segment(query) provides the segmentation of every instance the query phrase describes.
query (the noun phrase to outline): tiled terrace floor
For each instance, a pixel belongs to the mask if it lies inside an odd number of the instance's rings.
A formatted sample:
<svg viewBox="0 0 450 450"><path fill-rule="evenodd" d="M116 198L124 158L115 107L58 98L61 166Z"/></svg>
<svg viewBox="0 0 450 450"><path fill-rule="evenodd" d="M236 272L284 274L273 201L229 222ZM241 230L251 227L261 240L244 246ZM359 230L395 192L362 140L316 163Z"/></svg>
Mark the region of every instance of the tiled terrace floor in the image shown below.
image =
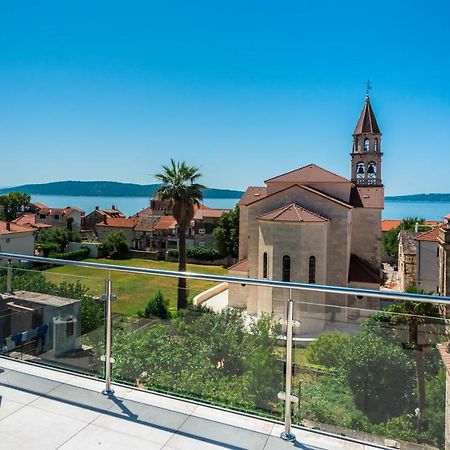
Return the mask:
<svg viewBox="0 0 450 450"><path fill-rule="evenodd" d="M21 449L124 449L128 450L151 449L249 449L283 450L293 448L308 450L324 449L329 450L370 450L382 448L358 443L326 435L299 429L294 430L298 440L293 443L284 442L278 437L283 427L268 421L262 420L115 385L115 395L108 398L99 393L104 385L99 381L18 362L0 357L0 449L10 450Z"/></svg>

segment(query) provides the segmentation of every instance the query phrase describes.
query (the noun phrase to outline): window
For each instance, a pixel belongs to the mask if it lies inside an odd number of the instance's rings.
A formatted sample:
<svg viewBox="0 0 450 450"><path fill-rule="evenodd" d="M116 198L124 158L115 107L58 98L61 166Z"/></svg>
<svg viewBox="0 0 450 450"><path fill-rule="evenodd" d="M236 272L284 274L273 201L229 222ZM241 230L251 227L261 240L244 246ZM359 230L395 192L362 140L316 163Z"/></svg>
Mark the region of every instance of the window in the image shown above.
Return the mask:
<svg viewBox="0 0 450 450"><path fill-rule="evenodd" d="M59 215L55 215L54 218L55 216L55 220L59 220Z"/></svg>
<svg viewBox="0 0 450 450"><path fill-rule="evenodd" d="M377 168L376 163L372 162L371 161L368 165L368 171L367 169L368 178L371 179L375 179L377 175Z"/></svg>
<svg viewBox="0 0 450 450"><path fill-rule="evenodd" d="M6 238L5 241L6 243L10 243L10 238Z"/></svg>
<svg viewBox="0 0 450 450"><path fill-rule="evenodd" d="M263 278L268 278L268 259L267 252L264 252L263 257Z"/></svg>
<svg viewBox="0 0 450 450"><path fill-rule="evenodd" d="M356 173L357 179L364 179L365 175L365 163L361 162L357 164L356 169Z"/></svg>
<svg viewBox="0 0 450 450"><path fill-rule="evenodd" d="M370 149L370 142L368 138L367 137L364 141L364 149L367 153Z"/></svg>
<svg viewBox="0 0 450 450"><path fill-rule="evenodd" d="M378 152L379 150L379 143L378 138L375 138L374 143L374 148L375 152Z"/></svg>
<svg viewBox="0 0 450 450"><path fill-rule="evenodd" d="M46 217L46 215L44 214L39 214L39 218L41 219L45 219Z"/></svg>
<svg viewBox="0 0 450 450"><path fill-rule="evenodd" d="M291 263L290 258L288 255L284 255L282 261L282 281L286 282L290 282L290 275Z"/></svg>
<svg viewBox="0 0 450 450"><path fill-rule="evenodd" d="M315 284L316 280L316 261L315 256L311 256L309 259L309 283L311 284Z"/></svg>

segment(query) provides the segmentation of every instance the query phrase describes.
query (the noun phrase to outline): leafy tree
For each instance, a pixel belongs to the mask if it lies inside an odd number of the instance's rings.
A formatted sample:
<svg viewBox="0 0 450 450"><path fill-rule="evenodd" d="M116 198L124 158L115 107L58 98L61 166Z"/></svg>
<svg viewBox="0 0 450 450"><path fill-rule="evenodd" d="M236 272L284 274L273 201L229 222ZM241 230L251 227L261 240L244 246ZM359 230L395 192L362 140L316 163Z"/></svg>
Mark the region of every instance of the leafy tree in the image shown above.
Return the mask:
<svg viewBox="0 0 450 450"><path fill-rule="evenodd" d="M16 217L21 207L29 203L31 198L28 194L16 192L13 192L0 196L0 205L3 206L3 215L6 221L9 222L13 221Z"/></svg>
<svg viewBox="0 0 450 450"><path fill-rule="evenodd" d="M72 241L72 232L66 228L51 227L40 231L37 237L37 244L54 244L58 246L57 252L63 252L68 243ZM48 247L43 248L45 254L46 248L51 248L47 246ZM51 250L52 251L56 250L53 247Z"/></svg>
<svg viewBox="0 0 450 450"><path fill-rule="evenodd" d="M102 247L107 256L116 259L126 256L128 253L129 249L127 241L125 234L121 231L116 231L108 234L102 244Z"/></svg>
<svg viewBox="0 0 450 450"><path fill-rule="evenodd" d="M383 240L384 250L386 254L392 257L397 258L398 254L398 236L401 230L414 230L417 222L419 225L419 231L427 231L430 227L425 227L425 219L416 217L405 217L402 221L399 226L387 232L383 236Z"/></svg>
<svg viewBox="0 0 450 450"><path fill-rule="evenodd" d="M239 208L237 205L233 210L223 213L219 221L218 227L214 228L213 234L216 246L220 254L224 256L229 256L234 258L238 258L239 246Z"/></svg>
<svg viewBox="0 0 450 450"><path fill-rule="evenodd" d="M378 423L400 415L407 409L413 410L414 364L403 349L398 345L387 342L371 327L364 327L360 333L351 337L343 352L340 369L353 394L355 405L369 417L372 422Z"/></svg>
<svg viewBox="0 0 450 450"><path fill-rule="evenodd" d="M307 357L309 362L313 364L326 366L329 367L338 367L340 363L340 359L343 351L349 340L348 335L337 331L327 333L323 334L310 344L307 349Z"/></svg>
<svg viewBox="0 0 450 450"><path fill-rule="evenodd" d="M153 296L148 303L144 311L141 315L147 318L153 317L157 317L165 320L170 318L169 303L168 298L167 300L159 289Z"/></svg>
<svg viewBox="0 0 450 450"><path fill-rule="evenodd" d="M177 222L178 243L179 253L178 269L181 273L186 271L186 234L194 215L194 210L195 206L199 206L203 197L202 190L204 186L196 182L202 176L197 167L189 166L184 162L175 162L172 158L169 165L164 165L161 173L156 174L156 178L162 183L154 195L164 201L168 201L170 207ZM177 309L187 308L187 299L186 278L178 278L178 290Z"/></svg>
<svg viewBox="0 0 450 450"><path fill-rule="evenodd" d="M66 228L70 231L74 230L73 229L73 225L74 219L73 217L69 217L68 219L67 217L66 224Z"/></svg>
<svg viewBox="0 0 450 450"><path fill-rule="evenodd" d="M422 414L425 409L426 403L425 376L425 355L428 349L435 347L444 333L444 324L442 312L438 305L422 302L407 301L395 303L384 310L392 314L388 314L389 322L394 328L394 332L405 347L412 350L414 354L416 379L418 398L418 405ZM421 289L410 287L407 292L415 294L427 294Z"/></svg>

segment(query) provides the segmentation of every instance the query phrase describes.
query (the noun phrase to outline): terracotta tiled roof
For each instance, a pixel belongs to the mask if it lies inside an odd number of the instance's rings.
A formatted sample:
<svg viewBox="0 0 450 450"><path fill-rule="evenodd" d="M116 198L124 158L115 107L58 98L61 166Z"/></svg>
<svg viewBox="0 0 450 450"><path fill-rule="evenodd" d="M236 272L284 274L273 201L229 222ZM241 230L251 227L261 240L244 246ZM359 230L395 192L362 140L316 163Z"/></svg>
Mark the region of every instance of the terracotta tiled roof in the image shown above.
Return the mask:
<svg viewBox="0 0 450 450"><path fill-rule="evenodd" d="M172 216L168 215L170 216L161 216L154 227L155 230L172 230L176 228L177 223L176 219Z"/></svg>
<svg viewBox="0 0 450 450"><path fill-rule="evenodd" d="M380 130L377 123L373 110L370 103L370 97L366 95L366 98L362 112L358 121L355 129L354 134L355 135L363 133L374 133L381 134Z"/></svg>
<svg viewBox="0 0 450 450"><path fill-rule="evenodd" d="M382 209L384 208L384 187L353 187L351 191L350 200L350 204L355 207L373 208Z"/></svg>
<svg viewBox="0 0 450 450"><path fill-rule="evenodd" d="M229 209L205 208L197 208L194 215L194 220L201 220L204 218L220 218L224 212L227 212L231 210Z"/></svg>
<svg viewBox="0 0 450 450"><path fill-rule="evenodd" d="M348 281L351 282L370 283L381 284L381 276L372 269L360 258L352 253L350 260L349 274Z"/></svg>
<svg viewBox="0 0 450 450"><path fill-rule="evenodd" d="M415 240L421 241L425 241L438 242L438 238L439 232L440 231L439 227L436 227L431 230L423 233L417 236Z"/></svg>
<svg viewBox="0 0 450 450"><path fill-rule="evenodd" d="M382 232L387 232L399 226L400 225L402 221L400 220L382 220L381 227Z"/></svg>
<svg viewBox="0 0 450 450"><path fill-rule="evenodd" d="M35 231L28 226L24 226L13 223L14 222L9 223L9 228L8 230L8 225L6 221L0 221L0 235L4 235L22 233L29 233Z"/></svg>
<svg viewBox="0 0 450 450"><path fill-rule="evenodd" d="M48 208L47 205L44 204L39 202L31 202L30 204L35 206L37 209Z"/></svg>
<svg viewBox="0 0 450 450"><path fill-rule="evenodd" d="M106 220L106 224L105 222L101 222L97 224L96 223L96 227L102 227L123 228L134 228L138 223L138 219L134 218L113 218L107 217Z"/></svg>
<svg viewBox="0 0 450 450"><path fill-rule="evenodd" d="M295 187L305 190L327 199L333 202L341 205L351 210L352 206L328 194L322 192L318 190L305 185L293 184L271 194L261 198L258 198L246 204L249 205L258 202L265 199L279 194Z"/></svg>
<svg viewBox="0 0 450 450"><path fill-rule="evenodd" d="M329 220L294 203L290 204L264 214L263 214L257 218L261 220L275 221L298 222L328 222Z"/></svg>
<svg viewBox="0 0 450 450"><path fill-rule="evenodd" d="M299 168L275 177L265 181L266 183L281 182L286 183L286 182L299 184L318 183L351 183L351 181L314 164L309 164L309 165Z"/></svg>
<svg viewBox="0 0 450 450"><path fill-rule="evenodd" d="M154 213L153 209L149 206L131 216L132 218L139 217L149 217L154 215Z"/></svg>
<svg viewBox="0 0 450 450"><path fill-rule="evenodd" d="M66 216L71 214L73 211L77 211L82 213L85 211L77 207L73 207L69 206L65 208L51 208L47 207L39 209L39 214L54 215Z"/></svg>
<svg viewBox="0 0 450 450"><path fill-rule="evenodd" d="M51 228L52 226L48 224L42 223L36 223L36 217L34 213L28 213L20 216L14 220L12 222L18 225L31 227L35 229L47 228Z"/></svg>
<svg viewBox="0 0 450 450"><path fill-rule="evenodd" d="M248 187L247 189L237 204L240 205L247 205L267 196L267 187Z"/></svg>
<svg viewBox="0 0 450 450"><path fill-rule="evenodd" d="M153 230L157 219L153 219L144 217L145 218L139 218L139 220L137 224L134 228L135 231L146 232L152 232Z"/></svg>
<svg viewBox="0 0 450 450"><path fill-rule="evenodd" d="M229 271L237 272L248 273L248 258L245 258L233 265L228 268Z"/></svg>

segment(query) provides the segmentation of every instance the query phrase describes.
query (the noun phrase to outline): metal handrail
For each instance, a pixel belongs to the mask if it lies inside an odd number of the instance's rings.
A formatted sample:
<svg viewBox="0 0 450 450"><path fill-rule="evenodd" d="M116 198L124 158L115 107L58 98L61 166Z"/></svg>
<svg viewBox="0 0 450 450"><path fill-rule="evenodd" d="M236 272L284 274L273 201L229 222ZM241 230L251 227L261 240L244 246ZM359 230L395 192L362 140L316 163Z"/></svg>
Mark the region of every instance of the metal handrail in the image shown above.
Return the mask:
<svg viewBox="0 0 450 450"><path fill-rule="evenodd" d="M44 257L0 252L0 259L7 259L55 264L106 270L110 270L122 272L155 275L165 277L171 277L230 283L245 285L252 285L293 289L304 291L322 292L329 293L387 299L391 300L412 301L417 301L436 304L450 304L450 297L433 295L404 293L393 291L382 291L367 289L313 284L294 282L288 282L272 280L225 276L188 272L171 271L165 270L145 268L90 262L59 259Z"/></svg>

